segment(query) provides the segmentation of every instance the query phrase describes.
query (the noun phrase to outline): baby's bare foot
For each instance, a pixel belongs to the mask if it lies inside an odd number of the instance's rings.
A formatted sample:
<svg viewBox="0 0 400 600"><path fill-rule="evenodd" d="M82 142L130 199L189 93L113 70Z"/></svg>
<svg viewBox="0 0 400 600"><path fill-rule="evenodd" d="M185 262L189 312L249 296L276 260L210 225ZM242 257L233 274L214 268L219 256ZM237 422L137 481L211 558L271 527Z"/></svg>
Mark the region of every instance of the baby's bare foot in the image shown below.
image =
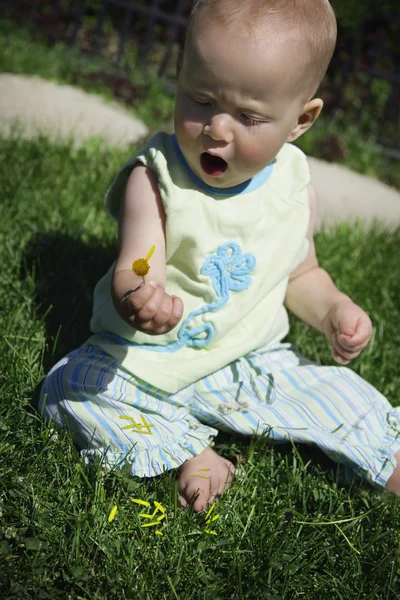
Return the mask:
<svg viewBox="0 0 400 600"><path fill-rule="evenodd" d="M204 510L208 504L212 503L216 497L221 495L230 485L233 477L234 467L232 463L220 456L210 448L206 448L201 454L185 462L180 469L180 473L178 481L179 499L182 506L187 507L196 495L197 497L193 505L193 509L197 512Z"/></svg>

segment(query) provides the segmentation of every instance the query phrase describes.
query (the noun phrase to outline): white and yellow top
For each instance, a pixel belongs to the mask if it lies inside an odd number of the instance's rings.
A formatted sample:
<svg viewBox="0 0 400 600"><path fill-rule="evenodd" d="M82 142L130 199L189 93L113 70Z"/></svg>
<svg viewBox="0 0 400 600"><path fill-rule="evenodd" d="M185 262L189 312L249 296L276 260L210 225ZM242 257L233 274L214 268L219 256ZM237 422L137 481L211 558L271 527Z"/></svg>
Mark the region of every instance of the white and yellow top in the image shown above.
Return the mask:
<svg viewBox="0 0 400 600"><path fill-rule="evenodd" d="M251 180L233 188L223 190L207 186L192 173L178 147L175 137L162 132L155 135L144 149L124 165L114 181L106 197L107 206L113 218L117 219L120 205L128 178L136 163L141 163L152 169L157 176L160 194L166 212L166 292L181 297L184 305L183 318L176 328L162 336L153 336L139 332L124 322L116 312L111 297L111 281L114 264L98 283L94 293L94 305L91 327L93 335L87 343L96 344L122 364L125 369L154 386L173 393L253 350L280 342L288 332L288 318L284 304L289 275L306 257L308 250L306 235L310 216L307 187L310 177L306 157L299 149L289 143L283 147L272 164Z"/></svg>

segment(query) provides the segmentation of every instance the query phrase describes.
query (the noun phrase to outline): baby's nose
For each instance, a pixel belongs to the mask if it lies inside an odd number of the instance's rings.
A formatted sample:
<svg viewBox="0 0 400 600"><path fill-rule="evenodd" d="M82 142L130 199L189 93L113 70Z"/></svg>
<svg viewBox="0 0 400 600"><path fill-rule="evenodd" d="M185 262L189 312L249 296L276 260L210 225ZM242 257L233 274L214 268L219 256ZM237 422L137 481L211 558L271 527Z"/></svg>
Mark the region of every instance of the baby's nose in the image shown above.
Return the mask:
<svg viewBox="0 0 400 600"><path fill-rule="evenodd" d="M216 141L222 141L228 143L233 142L233 135L231 119L227 114L220 113L213 116L209 123L204 127L204 133Z"/></svg>

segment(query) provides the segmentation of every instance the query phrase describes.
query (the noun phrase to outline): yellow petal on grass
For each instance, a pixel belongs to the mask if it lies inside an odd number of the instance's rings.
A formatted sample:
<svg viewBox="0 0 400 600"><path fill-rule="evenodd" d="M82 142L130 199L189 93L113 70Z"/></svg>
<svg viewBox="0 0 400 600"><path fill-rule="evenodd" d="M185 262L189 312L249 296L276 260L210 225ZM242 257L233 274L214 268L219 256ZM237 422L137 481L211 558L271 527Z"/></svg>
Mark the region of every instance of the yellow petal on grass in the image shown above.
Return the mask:
<svg viewBox="0 0 400 600"><path fill-rule="evenodd" d="M110 513L108 518L108 522L110 522L114 520L117 510L117 505L114 505Z"/></svg>
<svg viewBox="0 0 400 600"><path fill-rule="evenodd" d="M155 521L150 523L146 523L140 526L142 527L142 528L154 526L159 525L159 521Z"/></svg>
<svg viewBox="0 0 400 600"><path fill-rule="evenodd" d="M150 259L153 254L155 250L155 245L152 245L147 254L145 258L146 262L147 261Z"/></svg>
<svg viewBox="0 0 400 600"><path fill-rule="evenodd" d="M165 510L165 509L159 502L155 501L154 500L154 505L155 505L157 509L163 513L167 512Z"/></svg>
<svg viewBox="0 0 400 600"><path fill-rule="evenodd" d="M206 522L207 524L215 521L220 518L220 514L216 514L215 516L206 520Z"/></svg>
<svg viewBox="0 0 400 600"><path fill-rule="evenodd" d="M162 535L164 534L159 530L157 530L156 529L155 534L163 536Z"/></svg>
<svg viewBox="0 0 400 600"><path fill-rule="evenodd" d="M213 530L205 530L204 529L205 533L215 535L217 535L217 532Z"/></svg>
<svg viewBox="0 0 400 600"><path fill-rule="evenodd" d="M158 523L159 522L163 520L166 516L167 515L163 514L157 518Z"/></svg>
<svg viewBox="0 0 400 600"><path fill-rule="evenodd" d="M140 499L132 498L131 497L131 501L137 504L149 507L150 505L150 503L146 501Z"/></svg>
<svg viewBox="0 0 400 600"><path fill-rule="evenodd" d="M140 515L139 513L139 517L146 518L150 519L154 517L154 515L150 514L141 513Z"/></svg>
<svg viewBox="0 0 400 600"><path fill-rule="evenodd" d="M215 507L215 501L210 507L206 515L205 514L205 519L206 521L214 509Z"/></svg>

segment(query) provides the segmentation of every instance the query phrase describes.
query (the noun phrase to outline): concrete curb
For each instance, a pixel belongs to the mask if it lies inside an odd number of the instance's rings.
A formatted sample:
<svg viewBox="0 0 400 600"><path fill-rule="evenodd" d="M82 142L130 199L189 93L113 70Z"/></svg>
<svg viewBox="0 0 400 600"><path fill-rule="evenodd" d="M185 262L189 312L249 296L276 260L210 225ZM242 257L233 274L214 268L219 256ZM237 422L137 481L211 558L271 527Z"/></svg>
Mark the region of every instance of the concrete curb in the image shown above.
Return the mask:
<svg viewBox="0 0 400 600"><path fill-rule="evenodd" d="M312 182L317 194L318 202L318 210L317 227L333 225L343 222L353 222L358 221L368 228L377 220L385 229L394 229L400 225L400 192L375 179L352 171L344 166L309 157L309 160Z"/></svg>
<svg viewBox="0 0 400 600"><path fill-rule="evenodd" d="M99 96L87 93L77 88L48 81L38 77L30 77L4 73L0 77L0 130L7 135L17 127L19 132L28 139L41 133L53 138L71 138L77 146L95 136L101 136L111 148L134 143L148 134L148 129L144 124L115 103L108 104Z"/></svg>

